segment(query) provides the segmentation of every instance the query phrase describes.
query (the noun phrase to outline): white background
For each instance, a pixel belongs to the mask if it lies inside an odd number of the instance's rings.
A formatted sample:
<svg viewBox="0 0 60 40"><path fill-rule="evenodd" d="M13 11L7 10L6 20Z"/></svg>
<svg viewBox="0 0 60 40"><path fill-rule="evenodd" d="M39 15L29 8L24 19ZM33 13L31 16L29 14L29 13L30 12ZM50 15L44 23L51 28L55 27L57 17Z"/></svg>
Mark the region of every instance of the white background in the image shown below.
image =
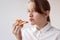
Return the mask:
<svg viewBox="0 0 60 40"><path fill-rule="evenodd" d="M14 23L15 19L20 18L24 20L28 20L27 11L27 0L0 0L0 40L16 40L14 35L12 33L12 24ZM49 0L51 6L51 10L50 15L52 27L53 26L57 28L60 29L60 0ZM28 25L27 24L27 26L28 26Z"/></svg>

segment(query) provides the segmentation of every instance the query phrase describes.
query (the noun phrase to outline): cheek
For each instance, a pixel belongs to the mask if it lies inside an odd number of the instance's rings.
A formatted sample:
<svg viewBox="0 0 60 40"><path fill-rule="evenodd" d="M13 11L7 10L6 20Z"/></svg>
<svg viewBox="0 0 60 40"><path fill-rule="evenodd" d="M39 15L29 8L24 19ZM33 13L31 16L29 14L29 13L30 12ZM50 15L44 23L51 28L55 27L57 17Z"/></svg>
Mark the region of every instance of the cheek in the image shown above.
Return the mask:
<svg viewBox="0 0 60 40"><path fill-rule="evenodd" d="M44 18L42 15L38 14L34 15L34 17L35 21L40 22L41 22L45 19Z"/></svg>

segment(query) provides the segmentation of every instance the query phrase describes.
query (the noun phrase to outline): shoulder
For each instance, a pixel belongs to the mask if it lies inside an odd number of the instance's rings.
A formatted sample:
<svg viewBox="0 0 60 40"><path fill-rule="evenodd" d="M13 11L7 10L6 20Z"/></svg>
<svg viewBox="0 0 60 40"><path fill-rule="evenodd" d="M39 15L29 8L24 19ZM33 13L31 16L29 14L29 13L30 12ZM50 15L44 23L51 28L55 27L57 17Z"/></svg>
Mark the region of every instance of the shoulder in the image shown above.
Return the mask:
<svg viewBox="0 0 60 40"><path fill-rule="evenodd" d="M51 31L55 34L53 35L57 35L57 37L60 36L60 29L53 27L52 26Z"/></svg>
<svg viewBox="0 0 60 40"><path fill-rule="evenodd" d="M55 32L60 33L60 29L53 27L52 26L52 30Z"/></svg>
<svg viewBox="0 0 60 40"><path fill-rule="evenodd" d="M57 39L55 40L60 40L60 29L53 27L52 26L50 31L52 35Z"/></svg>
<svg viewBox="0 0 60 40"><path fill-rule="evenodd" d="M55 32L57 35L56 40L60 40L60 29L54 28L53 28Z"/></svg>

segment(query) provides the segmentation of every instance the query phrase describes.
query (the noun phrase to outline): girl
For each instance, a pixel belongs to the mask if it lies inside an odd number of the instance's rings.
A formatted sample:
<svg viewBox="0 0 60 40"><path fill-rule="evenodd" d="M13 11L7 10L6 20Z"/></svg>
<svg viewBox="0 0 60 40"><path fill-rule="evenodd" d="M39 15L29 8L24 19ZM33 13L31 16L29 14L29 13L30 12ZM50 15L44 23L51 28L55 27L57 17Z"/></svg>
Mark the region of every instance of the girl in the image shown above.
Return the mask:
<svg viewBox="0 0 60 40"><path fill-rule="evenodd" d="M50 5L48 1L46 0L29 0L28 3L28 13L29 19L32 25L37 25L35 27L27 28L26 28L22 30L21 29L23 26L23 24L19 26L21 27L19 27L15 26L19 23L15 23L14 27L13 32L17 39L18 40L60 40L60 30L57 29L51 26L50 21L50 16L49 18L50 10ZM22 23L20 20L20 24Z"/></svg>

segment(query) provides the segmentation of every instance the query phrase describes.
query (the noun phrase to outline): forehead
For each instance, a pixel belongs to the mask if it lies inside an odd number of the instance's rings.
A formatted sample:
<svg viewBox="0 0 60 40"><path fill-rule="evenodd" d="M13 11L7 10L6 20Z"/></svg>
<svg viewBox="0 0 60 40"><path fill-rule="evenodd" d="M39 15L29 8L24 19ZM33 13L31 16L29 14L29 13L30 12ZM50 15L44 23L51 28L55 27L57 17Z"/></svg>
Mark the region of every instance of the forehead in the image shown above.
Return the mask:
<svg viewBox="0 0 60 40"><path fill-rule="evenodd" d="M35 9L35 3L33 2L29 2L28 5L28 9L32 9L30 10Z"/></svg>

